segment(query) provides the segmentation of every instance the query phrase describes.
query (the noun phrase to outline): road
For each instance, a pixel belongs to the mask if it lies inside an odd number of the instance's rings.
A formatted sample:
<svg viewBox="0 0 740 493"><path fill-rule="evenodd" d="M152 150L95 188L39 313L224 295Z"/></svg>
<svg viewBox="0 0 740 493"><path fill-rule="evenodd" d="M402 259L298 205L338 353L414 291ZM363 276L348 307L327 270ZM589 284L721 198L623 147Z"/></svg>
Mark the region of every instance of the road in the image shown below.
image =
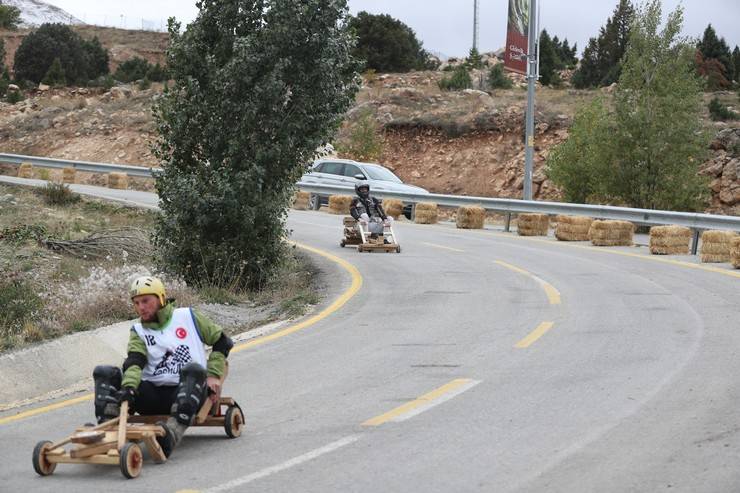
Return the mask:
<svg viewBox="0 0 740 493"><path fill-rule="evenodd" d="M522 238L495 230L465 231L449 226L396 225L403 247L403 254L360 253L339 247L341 218L323 213L292 211L288 222L294 240L328 253L353 265L361 277L361 289L345 295L346 304L311 325L233 354L226 392L242 404L248 424L241 438L229 441L219 429L192 429L166 465L147 462L139 479L126 481L115 467L60 465L52 477L38 478L31 467L31 448L40 439L57 439L93 417L89 401L6 423L0 421L0 490L142 492L216 491L387 492L534 492L651 491L714 492L740 491L740 376L738 302L740 273L725 266L702 266L690 257L652 258L641 248L598 248L540 238ZM354 276L342 266L331 275L333 297L349 290Z"/></svg>

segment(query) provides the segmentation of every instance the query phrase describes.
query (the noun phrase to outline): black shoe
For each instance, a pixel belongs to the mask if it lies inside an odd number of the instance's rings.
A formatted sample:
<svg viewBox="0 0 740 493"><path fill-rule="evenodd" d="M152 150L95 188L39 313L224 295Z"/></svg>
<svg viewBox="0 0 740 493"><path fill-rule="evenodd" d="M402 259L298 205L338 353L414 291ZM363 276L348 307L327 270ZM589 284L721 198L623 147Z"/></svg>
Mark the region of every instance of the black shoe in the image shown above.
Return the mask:
<svg viewBox="0 0 740 493"><path fill-rule="evenodd" d="M162 436L157 436L156 439L163 451L165 457L169 458L175 447L177 441L174 433L167 424L163 421L158 421L156 424L160 425L164 430L166 435Z"/></svg>

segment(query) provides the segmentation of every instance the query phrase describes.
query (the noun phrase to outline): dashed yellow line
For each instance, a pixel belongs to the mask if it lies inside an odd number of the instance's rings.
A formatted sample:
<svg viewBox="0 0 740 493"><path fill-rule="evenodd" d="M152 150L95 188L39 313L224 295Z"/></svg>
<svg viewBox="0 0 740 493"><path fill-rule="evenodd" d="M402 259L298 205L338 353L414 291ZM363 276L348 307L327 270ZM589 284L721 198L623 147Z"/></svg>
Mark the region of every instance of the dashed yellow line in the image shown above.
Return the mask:
<svg viewBox="0 0 740 493"><path fill-rule="evenodd" d="M561 304L561 296L559 291L554 286L531 273L521 268L502 261L495 261L495 263L513 271L534 279L543 289L545 292L549 302L552 305L557 305Z"/></svg>
<svg viewBox="0 0 740 493"><path fill-rule="evenodd" d="M527 348L539 339L546 333L554 326L554 322L542 322L538 327L527 336L518 342L515 346L517 348Z"/></svg>

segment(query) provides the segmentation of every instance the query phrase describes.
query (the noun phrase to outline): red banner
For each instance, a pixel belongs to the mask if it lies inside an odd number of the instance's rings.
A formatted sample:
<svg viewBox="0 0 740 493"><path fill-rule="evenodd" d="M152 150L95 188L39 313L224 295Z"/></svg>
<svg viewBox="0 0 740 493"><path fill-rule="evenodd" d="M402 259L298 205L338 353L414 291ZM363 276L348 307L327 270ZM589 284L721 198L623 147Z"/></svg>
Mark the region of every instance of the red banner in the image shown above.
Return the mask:
<svg viewBox="0 0 740 493"><path fill-rule="evenodd" d="M508 23L504 67L508 70L525 75L527 74L528 36L529 22L529 0L509 0Z"/></svg>

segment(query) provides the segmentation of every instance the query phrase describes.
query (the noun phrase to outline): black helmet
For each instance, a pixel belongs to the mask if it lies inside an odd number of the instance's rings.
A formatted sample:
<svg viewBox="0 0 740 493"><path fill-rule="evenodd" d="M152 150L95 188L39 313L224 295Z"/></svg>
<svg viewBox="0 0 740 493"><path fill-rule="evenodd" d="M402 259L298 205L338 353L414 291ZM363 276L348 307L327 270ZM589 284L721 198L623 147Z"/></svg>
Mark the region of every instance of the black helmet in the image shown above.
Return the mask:
<svg viewBox="0 0 740 493"><path fill-rule="evenodd" d="M367 199L369 195L370 187L368 183L364 182L360 182L360 183L355 184L355 188L356 194L360 197L364 199Z"/></svg>

